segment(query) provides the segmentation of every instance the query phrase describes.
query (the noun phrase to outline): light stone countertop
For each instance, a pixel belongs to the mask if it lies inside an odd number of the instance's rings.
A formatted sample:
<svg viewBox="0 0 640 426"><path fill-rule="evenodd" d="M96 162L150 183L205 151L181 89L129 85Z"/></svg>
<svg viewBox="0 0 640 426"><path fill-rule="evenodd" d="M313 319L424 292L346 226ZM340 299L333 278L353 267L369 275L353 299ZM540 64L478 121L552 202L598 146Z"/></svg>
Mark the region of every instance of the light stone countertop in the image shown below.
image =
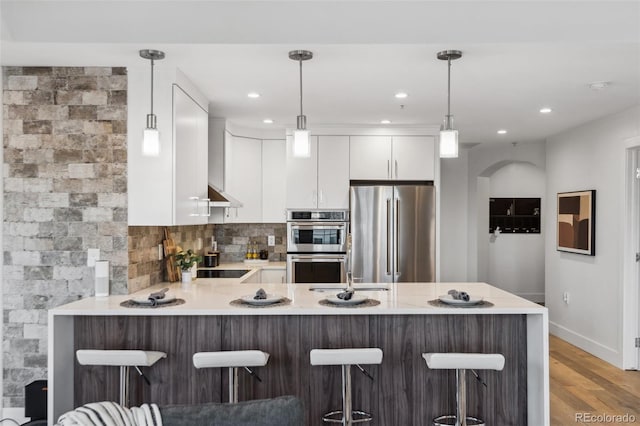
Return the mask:
<svg viewBox="0 0 640 426"><path fill-rule="evenodd" d="M130 295L116 295L102 298L90 297L58 307L50 311L50 315L151 315L155 316L174 315L332 315L463 314L545 314L548 309L485 283L406 283L390 284L387 291L371 291L357 290L363 287L380 286L380 284L355 284L356 293L381 301L378 306L354 308L321 306L318 302L327 297L336 294L340 291L332 284L271 284L241 283L247 278L248 274L238 279L199 278L189 285L162 283ZM183 299L187 302L181 305L159 308L121 308L120 303L133 297L143 298L152 292L165 287L169 287L168 295ZM482 296L486 300L494 304L494 307L436 307L428 304L429 300L437 299L439 295L447 294L450 289L465 291L474 297ZM255 293L259 288L263 288L267 293L286 296L293 302L289 305L258 308L231 306L230 301ZM310 287L331 287L324 291L311 291ZM251 274L260 269L256 268Z"/></svg>

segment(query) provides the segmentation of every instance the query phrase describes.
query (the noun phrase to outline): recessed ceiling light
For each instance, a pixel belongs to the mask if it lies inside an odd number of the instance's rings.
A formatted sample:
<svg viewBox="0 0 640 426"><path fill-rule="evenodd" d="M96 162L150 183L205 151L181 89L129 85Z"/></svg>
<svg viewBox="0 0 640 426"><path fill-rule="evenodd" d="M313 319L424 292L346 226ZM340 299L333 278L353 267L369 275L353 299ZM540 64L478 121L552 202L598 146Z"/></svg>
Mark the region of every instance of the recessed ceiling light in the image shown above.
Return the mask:
<svg viewBox="0 0 640 426"><path fill-rule="evenodd" d="M548 107L544 107L539 110L540 113L547 114L552 112L552 109Z"/></svg>
<svg viewBox="0 0 640 426"><path fill-rule="evenodd" d="M260 94L256 92L251 92L246 95L250 98L259 98L260 96Z"/></svg>
<svg viewBox="0 0 640 426"><path fill-rule="evenodd" d="M391 124L391 121L386 119L382 120L381 119L380 124Z"/></svg>
<svg viewBox="0 0 640 426"><path fill-rule="evenodd" d="M497 133L502 135L507 133L507 130L503 129L501 129L497 131Z"/></svg>
<svg viewBox="0 0 640 426"><path fill-rule="evenodd" d="M268 124L273 124L274 121L271 119L265 119L264 118L263 123Z"/></svg>
<svg viewBox="0 0 640 426"><path fill-rule="evenodd" d="M404 92L399 92L394 95L394 97L399 99L403 99L408 97L408 94Z"/></svg>
<svg viewBox="0 0 640 426"><path fill-rule="evenodd" d="M612 82L606 81L597 81L588 84L588 87L593 90L597 91L602 90L610 86Z"/></svg>

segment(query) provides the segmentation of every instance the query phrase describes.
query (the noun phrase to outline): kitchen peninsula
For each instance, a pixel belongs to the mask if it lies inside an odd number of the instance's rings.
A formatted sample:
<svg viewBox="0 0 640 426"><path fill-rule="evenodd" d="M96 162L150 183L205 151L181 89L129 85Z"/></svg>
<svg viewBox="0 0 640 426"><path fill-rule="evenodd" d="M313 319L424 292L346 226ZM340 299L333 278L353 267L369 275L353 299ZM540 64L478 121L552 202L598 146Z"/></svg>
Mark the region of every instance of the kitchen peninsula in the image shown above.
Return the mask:
<svg viewBox="0 0 640 426"><path fill-rule="evenodd" d="M454 372L429 370L420 355L424 352L493 352L505 354L506 362L503 372L479 371L487 387L474 380L468 382L469 410L490 424L511 425L549 425L548 338L547 309L484 283L406 283L386 285L379 290L355 290L380 302L376 307L325 307L318 302L339 291L335 287L322 289L322 285L241 283L239 279L200 279L184 290L180 284L171 285L168 293L186 301L182 305L151 309L121 307L120 303L133 297L143 297L164 286L160 285L131 295L83 299L49 311L49 419L56 419L62 412L89 401L113 399L117 396L117 368L79 366L75 361L75 350L83 348L156 350L166 352L168 356L146 371L151 381L150 387L132 376L131 390L134 400L170 404L190 404L226 401L226 372L221 369L195 370L191 360L193 353L200 351L259 349L270 354L268 365L257 370L262 382L240 373L240 400L265 398L288 394L296 395L304 401L308 425L318 424L321 414L340 406L340 369L336 367L311 367L309 361L309 350L318 348L379 347L384 352L383 363L367 368L376 380L372 382L357 371L353 372L354 406L373 412L376 425L429 424L434 416L453 411L455 397ZM427 303L454 288L482 298L494 305L489 307L440 307ZM229 305L231 301L255 292L259 288L291 299L290 305L256 308ZM375 284L359 284L371 288Z"/></svg>

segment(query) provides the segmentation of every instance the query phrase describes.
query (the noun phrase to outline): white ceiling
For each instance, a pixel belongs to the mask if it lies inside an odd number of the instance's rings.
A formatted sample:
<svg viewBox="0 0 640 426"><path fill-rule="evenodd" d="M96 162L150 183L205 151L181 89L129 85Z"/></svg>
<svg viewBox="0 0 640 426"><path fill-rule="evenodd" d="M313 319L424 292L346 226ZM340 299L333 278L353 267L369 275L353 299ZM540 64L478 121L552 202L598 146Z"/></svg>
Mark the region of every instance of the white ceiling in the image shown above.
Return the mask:
<svg viewBox="0 0 640 426"><path fill-rule="evenodd" d="M127 1L17 1L0 2L2 46L0 61L3 65L104 65L148 68L148 62L136 55L141 47L165 50L167 58L156 66L178 66L210 99L210 113L250 127L263 127L262 118L273 118L275 127L293 127L298 110L298 66L286 56L289 49L312 49L315 58L304 64L305 111L310 125L377 125L381 119L391 119L396 126L440 124L446 110L446 63L435 59L437 50L461 49L465 56L452 64L452 109L463 143L539 140L563 130L638 104L640 100L640 2L560 1L440 2L418 1L234 1ZM588 83L603 80L613 83L604 91L589 90ZM410 95L401 102L392 95L401 89ZM543 105L553 108L553 114L542 115L537 112ZM261 93L260 99L247 99L249 90ZM496 135L498 128L508 129L508 135Z"/></svg>

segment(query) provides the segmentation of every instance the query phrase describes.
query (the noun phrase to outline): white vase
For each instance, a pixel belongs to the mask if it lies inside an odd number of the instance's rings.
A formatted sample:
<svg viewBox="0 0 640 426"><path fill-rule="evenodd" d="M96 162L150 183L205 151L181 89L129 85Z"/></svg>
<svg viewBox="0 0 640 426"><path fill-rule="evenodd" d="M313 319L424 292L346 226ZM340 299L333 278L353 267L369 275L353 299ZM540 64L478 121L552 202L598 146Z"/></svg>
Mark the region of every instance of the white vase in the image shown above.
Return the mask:
<svg viewBox="0 0 640 426"><path fill-rule="evenodd" d="M192 279L192 277L191 270L182 270L182 282L183 284L187 284L191 283Z"/></svg>

